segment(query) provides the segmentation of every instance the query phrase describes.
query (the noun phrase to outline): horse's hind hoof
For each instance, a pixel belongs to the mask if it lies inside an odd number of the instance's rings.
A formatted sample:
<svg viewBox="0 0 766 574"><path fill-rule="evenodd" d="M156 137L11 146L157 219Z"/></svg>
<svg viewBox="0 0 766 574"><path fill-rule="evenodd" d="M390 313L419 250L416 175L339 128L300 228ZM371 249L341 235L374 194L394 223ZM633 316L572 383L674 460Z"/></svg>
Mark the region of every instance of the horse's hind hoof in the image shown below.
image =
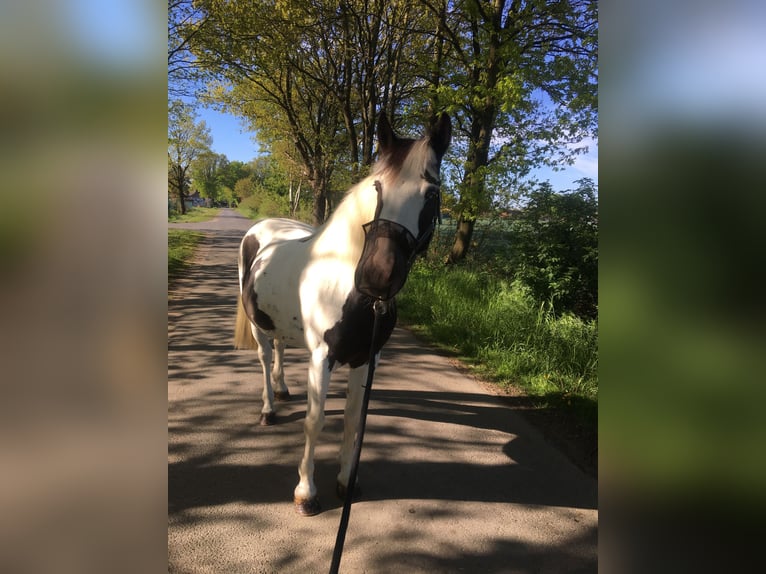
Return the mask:
<svg viewBox="0 0 766 574"><path fill-rule="evenodd" d="M295 500L295 508L298 514L302 516L313 516L319 514L322 510L317 496L313 498L308 500L303 501Z"/></svg>
<svg viewBox="0 0 766 574"><path fill-rule="evenodd" d="M270 426L275 424L276 420L276 416L274 412L268 413L262 413L260 420L260 426Z"/></svg>
<svg viewBox="0 0 766 574"><path fill-rule="evenodd" d="M275 400L279 402L286 402L290 401L291 397L289 391L275 391L274 396Z"/></svg>
<svg viewBox="0 0 766 574"><path fill-rule="evenodd" d="M348 488L338 481L336 484L336 494L338 498L344 501L346 497ZM357 482L357 484L352 495L352 501L358 501L361 497L361 490Z"/></svg>

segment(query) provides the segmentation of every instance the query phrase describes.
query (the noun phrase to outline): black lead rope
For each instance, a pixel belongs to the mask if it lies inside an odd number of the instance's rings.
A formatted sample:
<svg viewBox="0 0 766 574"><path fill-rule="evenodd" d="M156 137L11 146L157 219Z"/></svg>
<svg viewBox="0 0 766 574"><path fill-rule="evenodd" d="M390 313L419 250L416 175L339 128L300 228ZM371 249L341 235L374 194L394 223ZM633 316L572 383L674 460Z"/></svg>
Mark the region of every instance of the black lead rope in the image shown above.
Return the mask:
<svg viewBox="0 0 766 574"><path fill-rule="evenodd" d="M330 570L330 574L338 574L347 529L349 520L352 501L354 494L357 474L365 428L370 394L375 368L375 344L379 331L379 318L387 312L387 305L381 300L376 300L373 305L374 315L372 338L368 366L368 373L363 398L355 443L352 458L350 475L334 549Z"/></svg>

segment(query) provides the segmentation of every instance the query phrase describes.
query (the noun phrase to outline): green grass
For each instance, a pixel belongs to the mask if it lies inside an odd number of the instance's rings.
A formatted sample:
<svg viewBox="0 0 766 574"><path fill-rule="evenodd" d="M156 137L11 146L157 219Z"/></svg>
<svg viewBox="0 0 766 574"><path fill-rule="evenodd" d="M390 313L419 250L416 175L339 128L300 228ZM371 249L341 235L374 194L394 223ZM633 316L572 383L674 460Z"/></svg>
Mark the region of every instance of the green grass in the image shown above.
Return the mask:
<svg viewBox="0 0 766 574"><path fill-rule="evenodd" d="M182 214L175 212L171 213L168 218L168 222L179 223L187 223L208 221L214 218L218 215L220 208L195 207L188 209L186 214Z"/></svg>
<svg viewBox="0 0 766 574"><path fill-rule="evenodd" d="M203 237L202 233L186 230L168 229L168 284L172 283L189 263L195 249Z"/></svg>
<svg viewBox="0 0 766 574"><path fill-rule="evenodd" d="M470 365L479 375L502 385L514 385L536 400L538 405L565 409L586 425L595 429L597 413L597 325L595 321L586 321L569 314L557 316L544 304L536 303L523 286L510 283L492 274L461 266L448 266L420 261L412 269L405 288L397 299L400 319L430 341L448 349Z"/></svg>

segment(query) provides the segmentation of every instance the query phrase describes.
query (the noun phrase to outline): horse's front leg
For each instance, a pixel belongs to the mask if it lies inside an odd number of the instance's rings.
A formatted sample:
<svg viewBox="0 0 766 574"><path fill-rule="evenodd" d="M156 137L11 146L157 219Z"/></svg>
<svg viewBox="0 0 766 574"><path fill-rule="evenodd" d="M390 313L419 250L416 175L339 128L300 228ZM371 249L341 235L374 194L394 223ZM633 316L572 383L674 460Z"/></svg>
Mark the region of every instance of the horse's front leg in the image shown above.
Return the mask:
<svg viewBox="0 0 766 574"><path fill-rule="evenodd" d="M331 374L325 349L319 349L312 354L309 369L307 403L306 417L304 427L306 443L304 453L299 469L300 480L294 491L294 501L299 514L307 516L318 514L321 510L313 477L314 471L314 452L317 439L324 425L325 414L324 409Z"/></svg>
<svg viewBox="0 0 766 574"><path fill-rule="evenodd" d="M368 372L368 364L357 368L350 369L346 403L344 413L344 430L339 457L340 463L340 471L337 477L337 494L341 499L345 498L349 483L353 454L353 449L359 423L364 390ZM358 488L356 494L358 495Z"/></svg>

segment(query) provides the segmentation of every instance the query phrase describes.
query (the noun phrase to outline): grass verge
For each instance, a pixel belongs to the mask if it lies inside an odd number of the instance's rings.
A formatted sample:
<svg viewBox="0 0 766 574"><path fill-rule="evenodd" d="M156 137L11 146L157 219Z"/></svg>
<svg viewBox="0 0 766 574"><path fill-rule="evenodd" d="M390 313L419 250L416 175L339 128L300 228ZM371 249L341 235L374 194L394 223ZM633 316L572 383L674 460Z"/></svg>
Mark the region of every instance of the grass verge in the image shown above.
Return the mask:
<svg viewBox="0 0 766 574"><path fill-rule="evenodd" d="M574 461L594 472L597 429L598 380L597 375L598 355L597 322L583 320L569 314L557 316L547 306L536 303L524 287L467 267L442 265L419 260L412 269L405 288L397 299L400 319L420 336L456 356L478 376L508 390L521 391L530 410L549 419L544 426L555 426L554 433L573 435L563 439L580 439L578 458L589 459Z"/></svg>
<svg viewBox="0 0 766 574"><path fill-rule="evenodd" d="M178 223L187 223L208 221L216 217L220 213L220 208L193 207L193 208L188 209L186 214L182 214L175 212L169 215L168 220L169 222Z"/></svg>
<svg viewBox="0 0 766 574"><path fill-rule="evenodd" d="M168 284L170 285L173 281L179 277L184 268L188 265L196 247L202 239L204 237L202 233L188 230L168 229Z"/></svg>

